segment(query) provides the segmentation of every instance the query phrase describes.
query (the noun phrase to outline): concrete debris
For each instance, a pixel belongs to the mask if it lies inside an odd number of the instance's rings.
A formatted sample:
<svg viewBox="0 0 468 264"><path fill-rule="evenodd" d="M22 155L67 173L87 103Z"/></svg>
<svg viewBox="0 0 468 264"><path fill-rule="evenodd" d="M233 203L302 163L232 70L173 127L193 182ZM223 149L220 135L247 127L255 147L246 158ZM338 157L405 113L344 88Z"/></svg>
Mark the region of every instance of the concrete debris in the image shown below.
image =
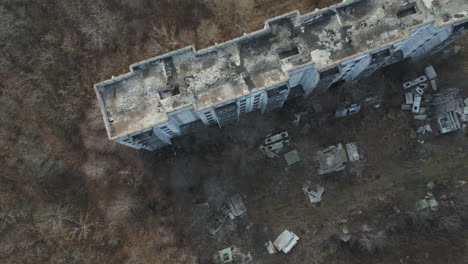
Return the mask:
<svg viewBox="0 0 468 264"><path fill-rule="evenodd" d="M424 89L420 87L416 87L415 92L416 90L416 94L417 92L421 97L424 93Z"/></svg>
<svg viewBox="0 0 468 264"><path fill-rule="evenodd" d="M419 77L414 80L405 82L403 85L404 89L408 89L412 87L417 86L419 84L427 81L427 77L425 76L421 76Z"/></svg>
<svg viewBox="0 0 468 264"><path fill-rule="evenodd" d="M361 106L357 104L352 104L350 107L339 109L335 112L335 118L339 118L344 117L355 114L359 113L361 109Z"/></svg>
<svg viewBox="0 0 468 264"><path fill-rule="evenodd" d="M253 259L250 253L246 254L241 253L241 251L236 247L233 246L229 247L219 251L217 255L216 253L214 257L215 262L220 264L237 263L247 264L252 262L254 260Z"/></svg>
<svg viewBox="0 0 468 264"><path fill-rule="evenodd" d="M398 214L402 211L396 206L394 206L392 207L394 211Z"/></svg>
<svg viewBox="0 0 468 264"><path fill-rule="evenodd" d="M433 91L437 91L438 90L436 80L431 80L430 83Z"/></svg>
<svg viewBox="0 0 468 264"><path fill-rule="evenodd" d="M343 225L343 235L341 236L341 240L344 242L348 242L351 238L352 237L350 233L349 232L348 226L347 225Z"/></svg>
<svg viewBox="0 0 468 264"><path fill-rule="evenodd" d="M282 251L286 254L290 252L292 248L296 245L299 238L297 235L292 232L291 232L286 229L281 233L273 243L276 248L278 251Z"/></svg>
<svg viewBox="0 0 468 264"><path fill-rule="evenodd" d="M209 218L208 217L208 222L207 224L209 233L214 236L214 234L215 236L224 224L226 220L226 218L221 216L220 214L214 213L216 214L211 214Z"/></svg>
<svg viewBox="0 0 468 264"><path fill-rule="evenodd" d="M436 199L434 198L430 198L432 199L428 199L427 202L431 210L436 211L438 210L438 203Z"/></svg>
<svg viewBox="0 0 468 264"><path fill-rule="evenodd" d="M423 199L419 200L416 204L416 210L420 211L425 209L429 208L429 205L426 199Z"/></svg>
<svg viewBox="0 0 468 264"><path fill-rule="evenodd" d="M432 64L424 69L425 78L420 77L415 80L404 83L405 90L413 87L415 88L405 92L405 102L401 107L402 111L407 111L411 110L413 114L413 119L420 121L424 121L425 124L417 128L418 135L410 134L411 138L416 140L422 144L425 142L426 132L433 133L432 124L439 129L435 135L448 133L459 130L467 125L463 123L468 121L468 100L464 103L458 95L459 90L455 88L446 89L431 95L431 91L425 90L428 86L427 82L429 81L434 91L438 89L435 83L437 76Z"/></svg>
<svg viewBox="0 0 468 264"><path fill-rule="evenodd" d="M406 111L412 111L412 103L411 105L407 104L402 104L401 106L401 110Z"/></svg>
<svg viewBox="0 0 468 264"><path fill-rule="evenodd" d="M433 131L430 125L428 124L426 124L426 125L418 127L417 132L418 134L423 135L427 133L428 131L428 133L432 133Z"/></svg>
<svg viewBox="0 0 468 264"><path fill-rule="evenodd" d="M281 132L283 133L276 134L272 136L267 136L265 140L264 139L264 144L259 147L259 150L263 153L270 158L274 158L278 156L286 145L289 144L289 136L287 132Z"/></svg>
<svg viewBox="0 0 468 264"><path fill-rule="evenodd" d="M424 69L425 76L426 76L428 80L432 80L436 79L437 75L432 65L428 66Z"/></svg>
<svg viewBox="0 0 468 264"><path fill-rule="evenodd" d="M302 116L307 114L307 112L298 112L300 113L295 113L295 118L292 123L292 125L297 126L299 125L300 121Z"/></svg>
<svg viewBox="0 0 468 264"><path fill-rule="evenodd" d="M417 94L414 98L413 106L412 108L412 112L417 114L418 112L419 114L420 104L421 106L421 101L422 97L418 95Z"/></svg>
<svg viewBox="0 0 468 264"><path fill-rule="evenodd" d="M298 126L300 122L301 118L301 115L299 114L295 114L295 118L292 122L293 127L294 126Z"/></svg>
<svg viewBox="0 0 468 264"><path fill-rule="evenodd" d="M313 203L318 203L322 200L322 196L324 192L325 188L317 184L311 184L311 182L310 181L306 181L308 182L304 184L301 189L305 192L304 193L308 195L310 203L315 204Z"/></svg>
<svg viewBox="0 0 468 264"><path fill-rule="evenodd" d="M272 255L277 253L277 251L273 244L271 240L266 243L265 244L266 247L269 254Z"/></svg>
<svg viewBox="0 0 468 264"><path fill-rule="evenodd" d="M432 103L433 107L433 111L435 115L435 120L441 134L446 134L458 130L462 128L461 121L461 117L464 116L463 111L462 100L458 96L459 89L453 88L449 88L442 91L434 95Z"/></svg>
<svg viewBox="0 0 468 264"><path fill-rule="evenodd" d="M294 150L289 152L285 154L284 153L284 157L288 165L289 166L294 164L300 161L300 158L298 153L297 150Z"/></svg>
<svg viewBox="0 0 468 264"><path fill-rule="evenodd" d="M342 144L340 144L331 146L323 150L317 152L313 159L316 165L318 174L321 175L333 172L342 171L345 167L345 163L349 161L356 161L360 159L357 146L355 143L350 143L346 145L346 150L344 149Z"/></svg>
<svg viewBox="0 0 468 264"><path fill-rule="evenodd" d="M435 186L435 185L432 181L428 183L427 182L427 186L428 190L433 190Z"/></svg>
<svg viewBox="0 0 468 264"><path fill-rule="evenodd" d="M232 220L246 213L247 209L244 204L240 195L238 194L229 199L227 202L225 211L225 215L231 219Z"/></svg>
<svg viewBox="0 0 468 264"><path fill-rule="evenodd" d="M283 133L276 134L272 136L267 136L267 137L264 142L266 144L264 145L269 145L278 141L280 141L288 139L289 136L287 132L281 132Z"/></svg>
<svg viewBox="0 0 468 264"><path fill-rule="evenodd" d="M346 144L346 151L348 155L348 160L351 162L357 161L361 158L360 157L357 147L358 146L354 143L350 143Z"/></svg>
<svg viewBox="0 0 468 264"><path fill-rule="evenodd" d="M411 92L406 92L405 95L406 104L411 105L409 104L413 104L414 100L413 97L413 93Z"/></svg>
<svg viewBox="0 0 468 264"><path fill-rule="evenodd" d="M412 117L416 120L421 120L422 121L427 119L427 115L415 115Z"/></svg>

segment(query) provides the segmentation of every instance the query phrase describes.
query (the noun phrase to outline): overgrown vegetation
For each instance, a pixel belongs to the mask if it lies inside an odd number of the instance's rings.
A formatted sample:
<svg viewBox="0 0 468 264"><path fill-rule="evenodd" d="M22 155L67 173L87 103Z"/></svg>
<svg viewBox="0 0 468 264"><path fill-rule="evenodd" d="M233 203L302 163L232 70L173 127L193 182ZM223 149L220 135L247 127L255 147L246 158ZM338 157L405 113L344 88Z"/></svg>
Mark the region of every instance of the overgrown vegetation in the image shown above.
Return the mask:
<svg viewBox="0 0 468 264"><path fill-rule="evenodd" d="M188 248L178 225L182 224L176 217L166 194L164 174L157 174L144 162L140 153L116 145L107 140L99 110L95 107L95 97L92 84L127 71L129 64L184 46L193 44L201 48L232 38L261 27L266 18L297 8L273 1L241 0L192 1L178 0L86 0L80 1L60 0L5 0L0 2L0 121L0 235L0 263L193 263L197 261ZM307 6L308 11L316 6ZM286 1L292 3L303 1Z"/></svg>

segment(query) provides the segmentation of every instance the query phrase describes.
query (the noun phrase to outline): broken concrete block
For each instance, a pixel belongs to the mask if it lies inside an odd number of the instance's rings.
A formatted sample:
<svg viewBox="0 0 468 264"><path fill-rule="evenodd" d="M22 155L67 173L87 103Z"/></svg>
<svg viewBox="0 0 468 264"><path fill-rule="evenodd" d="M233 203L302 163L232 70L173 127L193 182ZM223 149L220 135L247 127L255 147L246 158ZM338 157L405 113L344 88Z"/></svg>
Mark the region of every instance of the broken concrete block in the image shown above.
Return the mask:
<svg viewBox="0 0 468 264"><path fill-rule="evenodd" d="M430 83L433 91L437 91L437 85L436 80L431 80Z"/></svg>
<svg viewBox="0 0 468 264"><path fill-rule="evenodd" d="M406 93L405 94L405 98L406 104L413 104L413 94L412 92L408 92Z"/></svg>
<svg viewBox="0 0 468 264"><path fill-rule="evenodd" d="M310 203L317 203L321 201L322 200L321 198L323 194L325 189L321 186L317 184L318 185L312 185L309 180L307 183L303 185L301 189L308 195Z"/></svg>
<svg viewBox="0 0 468 264"><path fill-rule="evenodd" d="M238 194L228 200L227 205L228 206L228 210L225 212L228 217L232 220L246 213L247 211L247 209L244 204L240 195Z"/></svg>
<svg viewBox="0 0 468 264"><path fill-rule="evenodd" d="M412 105L404 104L401 105L401 110L406 111L411 111L412 109Z"/></svg>
<svg viewBox="0 0 468 264"><path fill-rule="evenodd" d="M421 98L422 100L421 96L417 95L414 98L414 100L412 108L412 112L415 113L419 113L421 101Z"/></svg>
<svg viewBox="0 0 468 264"><path fill-rule="evenodd" d="M298 154L297 150L294 150L289 152L285 154L284 153L284 158L285 158L288 165L289 166L296 163L300 161L300 158Z"/></svg>
<svg viewBox="0 0 468 264"><path fill-rule="evenodd" d="M278 156L273 152L274 151L269 150L266 146L262 145L259 148L259 150L270 158L274 158Z"/></svg>
<svg viewBox="0 0 468 264"><path fill-rule="evenodd" d="M416 204L416 210L420 211L425 209L429 208L429 205L426 199L421 199L423 200L419 200Z"/></svg>
<svg viewBox="0 0 468 264"><path fill-rule="evenodd" d="M269 145L278 141L282 140L286 140L289 136L287 132L283 132L278 134L265 138L265 145Z"/></svg>
<svg viewBox="0 0 468 264"><path fill-rule="evenodd" d="M424 89L420 88L422 87L418 87L415 89L416 93L417 93L422 96L424 93Z"/></svg>
<svg viewBox="0 0 468 264"><path fill-rule="evenodd" d="M418 120L422 121L427 119L427 115L415 115L412 117L416 120Z"/></svg>
<svg viewBox="0 0 468 264"><path fill-rule="evenodd" d="M221 228L224 224L226 220L226 219L218 214L213 214L209 217L208 221L207 226L208 224L208 230L210 234L214 236Z"/></svg>
<svg viewBox="0 0 468 264"><path fill-rule="evenodd" d="M347 225L343 225L343 235L341 236L341 240L344 242L348 242L351 238L351 234L349 232L348 227Z"/></svg>
<svg viewBox="0 0 468 264"><path fill-rule="evenodd" d="M437 76L437 75L432 65L429 66L424 69L425 76L426 76L428 80L434 80Z"/></svg>
<svg viewBox="0 0 468 264"><path fill-rule="evenodd" d="M438 210L438 203L436 199L434 198L430 198L432 199L428 199L427 202L431 210L436 211Z"/></svg>
<svg viewBox="0 0 468 264"><path fill-rule="evenodd" d="M278 251L282 251L286 254L290 252L292 248L296 245L299 238L297 235L292 232L291 232L286 229L281 233L273 243L275 247L276 247Z"/></svg>
<svg viewBox="0 0 468 264"><path fill-rule="evenodd" d="M359 154L357 145L354 143L349 143L347 144L346 145L346 150L348 159L350 162L357 161L360 159L360 155Z"/></svg>
<svg viewBox="0 0 468 264"><path fill-rule="evenodd" d="M468 105L468 98L464 99L464 103L467 107Z"/></svg>
<svg viewBox="0 0 468 264"><path fill-rule="evenodd" d="M266 243L265 244L266 247L269 254L272 255L277 253L277 251L273 244L271 240Z"/></svg>

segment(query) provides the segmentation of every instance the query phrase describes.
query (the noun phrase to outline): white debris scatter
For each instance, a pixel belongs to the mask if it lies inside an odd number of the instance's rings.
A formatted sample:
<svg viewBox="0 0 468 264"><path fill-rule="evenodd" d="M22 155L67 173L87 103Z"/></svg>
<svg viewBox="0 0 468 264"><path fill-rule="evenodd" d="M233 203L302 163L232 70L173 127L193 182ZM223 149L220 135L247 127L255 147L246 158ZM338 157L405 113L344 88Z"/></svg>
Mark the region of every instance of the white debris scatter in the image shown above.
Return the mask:
<svg viewBox="0 0 468 264"><path fill-rule="evenodd" d="M276 247L278 251L282 251L286 254L290 252L292 248L296 245L299 238L297 235L292 232L291 232L286 229L281 233L273 243L275 247Z"/></svg>

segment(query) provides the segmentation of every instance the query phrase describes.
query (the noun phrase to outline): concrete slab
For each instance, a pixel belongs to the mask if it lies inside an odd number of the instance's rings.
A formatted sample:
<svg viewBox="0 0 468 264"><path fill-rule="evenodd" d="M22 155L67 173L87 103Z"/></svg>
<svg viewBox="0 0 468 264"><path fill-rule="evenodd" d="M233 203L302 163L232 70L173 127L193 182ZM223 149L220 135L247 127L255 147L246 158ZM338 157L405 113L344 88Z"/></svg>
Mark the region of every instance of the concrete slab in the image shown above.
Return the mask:
<svg viewBox="0 0 468 264"><path fill-rule="evenodd" d="M288 165L289 166L294 164L300 161L300 158L298 153L297 150L294 150L289 152L285 154L284 153L284 158L285 158Z"/></svg>

